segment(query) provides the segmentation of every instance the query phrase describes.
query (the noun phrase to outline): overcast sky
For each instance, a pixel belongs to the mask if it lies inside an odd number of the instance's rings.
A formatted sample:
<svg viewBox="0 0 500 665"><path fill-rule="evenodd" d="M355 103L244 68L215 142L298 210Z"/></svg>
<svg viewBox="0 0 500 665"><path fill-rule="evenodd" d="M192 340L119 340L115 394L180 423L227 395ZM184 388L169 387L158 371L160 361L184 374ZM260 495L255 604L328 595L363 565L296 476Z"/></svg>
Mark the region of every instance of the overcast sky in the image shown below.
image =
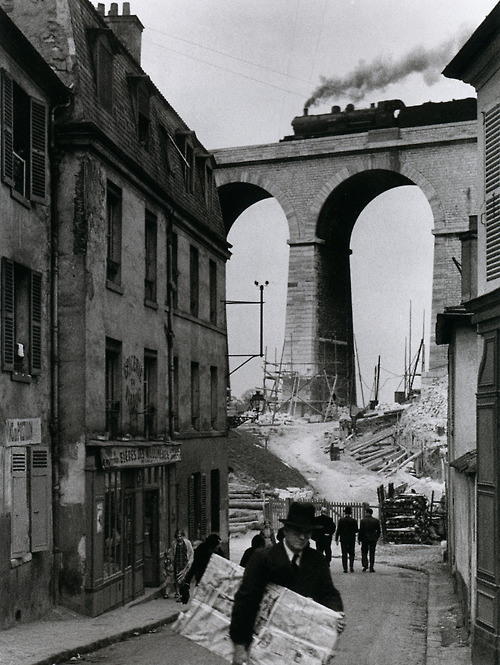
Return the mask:
<svg viewBox="0 0 500 665"><path fill-rule="evenodd" d="M320 95L320 101L310 108L309 114L328 112L333 103L343 107L353 99L359 108L384 99L401 99L408 105L476 96L473 87L442 77L439 73L466 38L496 5L496 0L258 0L131 0L131 10L144 23L142 66L183 119L208 149L275 142L292 133L291 121L313 97ZM383 399L390 402L403 372L405 338L408 334L410 300L412 304L414 351L421 336L424 309L429 324L432 253L432 216L426 199L418 188L399 188L376 199L365 209L355 226L352 242L353 295L356 337L364 385L364 401L369 400L375 363L381 354ZM234 253L228 265L227 299L258 299L254 280L271 282L265 292L265 343L270 361L279 357L283 343L288 251L286 218L274 199L256 205L237 219L229 237ZM228 305L230 353L258 353L257 308ZM256 358L232 375L232 392L237 395L262 383L262 362ZM363 81L362 89L352 87L353 80ZM233 368L241 359L230 362Z"/></svg>

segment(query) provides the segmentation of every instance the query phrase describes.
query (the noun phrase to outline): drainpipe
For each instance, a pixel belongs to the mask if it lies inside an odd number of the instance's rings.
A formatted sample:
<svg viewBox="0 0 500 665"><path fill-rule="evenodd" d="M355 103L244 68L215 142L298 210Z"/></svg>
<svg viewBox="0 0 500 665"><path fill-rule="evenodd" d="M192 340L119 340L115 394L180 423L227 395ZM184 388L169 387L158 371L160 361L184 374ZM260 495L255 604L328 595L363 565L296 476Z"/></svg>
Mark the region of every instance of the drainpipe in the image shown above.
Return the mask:
<svg viewBox="0 0 500 665"><path fill-rule="evenodd" d="M174 340L173 321L173 297L174 281L172 255L173 213L169 211L167 222L167 256L168 264L167 268L168 272L167 289L167 321L165 325L165 331L167 342L167 363L168 407L168 431L169 439L173 441L175 432L174 421L174 398L173 394L174 384L173 378L174 374L174 367L173 344Z"/></svg>
<svg viewBox="0 0 500 665"><path fill-rule="evenodd" d="M50 133L49 146L49 157L51 168L50 203L51 211L51 275L50 286L51 308L51 427L52 449L52 511L53 533L53 569L51 577L52 597L54 604L59 604L59 573L61 562L59 535L60 466L59 399L59 385L58 302L59 267L59 233L58 200L60 169L60 158L56 153L54 135L55 112L71 105L71 98L67 102L55 106L51 109L49 129Z"/></svg>

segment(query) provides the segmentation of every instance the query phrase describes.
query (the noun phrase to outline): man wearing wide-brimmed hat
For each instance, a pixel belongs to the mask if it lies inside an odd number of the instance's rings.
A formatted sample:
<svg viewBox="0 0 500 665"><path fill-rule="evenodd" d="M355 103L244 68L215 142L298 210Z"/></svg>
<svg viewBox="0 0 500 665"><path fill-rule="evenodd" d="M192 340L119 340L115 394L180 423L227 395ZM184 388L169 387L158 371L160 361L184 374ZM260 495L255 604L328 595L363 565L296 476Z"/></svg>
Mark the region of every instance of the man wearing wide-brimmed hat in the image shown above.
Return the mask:
<svg viewBox="0 0 500 665"><path fill-rule="evenodd" d="M230 629L230 636L234 644L233 665L242 665L247 662L248 652L252 640L254 624L266 586L270 583L278 584L338 612L343 612L343 604L340 594L333 584L329 567L323 555L308 545L313 530L316 529L314 504L294 502L290 506L287 517L283 519L284 539L275 545L258 550L252 556L247 565L241 585L235 596ZM344 625L343 619L337 626L340 633L343 629Z"/></svg>

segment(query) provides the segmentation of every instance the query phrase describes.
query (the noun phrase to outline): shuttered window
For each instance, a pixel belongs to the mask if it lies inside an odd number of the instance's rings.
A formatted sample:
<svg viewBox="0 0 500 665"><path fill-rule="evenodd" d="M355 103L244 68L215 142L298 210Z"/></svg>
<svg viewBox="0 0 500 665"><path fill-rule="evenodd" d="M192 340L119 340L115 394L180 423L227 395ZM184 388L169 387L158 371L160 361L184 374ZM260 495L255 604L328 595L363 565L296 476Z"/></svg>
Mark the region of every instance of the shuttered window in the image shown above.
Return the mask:
<svg viewBox="0 0 500 665"><path fill-rule="evenodd" d="M485 114L485 187L486 209L486 280L490 281L500 277L500 103Z"/></svg>
<svg viewBox="0 0 500 665"><path fill-rule="evenodd" d="M10 447L11 466L11 558L21 557L29 551L29 523L28 500L28 459L27 454L29 450L25 447Z"/></svg>
<svg viewBox="0 0 500 665"><path fill-rule="evenodd" d="M31 551L34 552L48 550L50 547L50 515L51 497L50 480L49 449L45 446L34 446L30 448L31 455L30 496L31 540Z"/></svg>
<svg viewBox="0 0 500 665"><path fill-rule="evenodd" d="M2 180L12 188L12 192L17 197L45 204L47 203L47 170L48 148L47 144L48 130L48 115L47 106L44 101L30 97L12 78L7 71L3 70L1 83L2 95L1 106L2 110L2 167L1 172Z"/></svg>
<svg viewBox="0 0 500 665"><path fill-rule="evenodd" d="M2 257L1 284L1 366L3 371L15 371L23 374L35 376L41 373L42 367L42 320L43 316L42 305L42 274L20 265L5 257Z"/></svg>
<svg viewBox="0 0 500 665"><path fill-rule="evenodd" d="M197 540L204 539L207 535L207 511L206 500L207 490L206 475L198 472L191 475L188 479L188 538L191 540Z"/></svg>

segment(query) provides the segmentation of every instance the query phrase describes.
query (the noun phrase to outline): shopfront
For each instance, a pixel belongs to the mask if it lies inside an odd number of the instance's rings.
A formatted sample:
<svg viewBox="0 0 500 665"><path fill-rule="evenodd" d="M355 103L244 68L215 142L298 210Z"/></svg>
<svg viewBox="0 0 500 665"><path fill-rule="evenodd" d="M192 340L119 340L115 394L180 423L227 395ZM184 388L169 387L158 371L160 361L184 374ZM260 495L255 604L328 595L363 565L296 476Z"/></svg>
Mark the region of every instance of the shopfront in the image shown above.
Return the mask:
<svg viewBox="0 0 500 665"><path fill-rule="evenodd" d="M180 460L180 445L169 442L141 442L127 443L103 441L91 441L87 447L87 495L90 499L87 505L87 548L85 586L87 611L94 616L114 607L126 604L144 593L145 587L161 586L162 578L162 559L165 546L172 538L177 511L176 498L176 465Z"/></svg>

